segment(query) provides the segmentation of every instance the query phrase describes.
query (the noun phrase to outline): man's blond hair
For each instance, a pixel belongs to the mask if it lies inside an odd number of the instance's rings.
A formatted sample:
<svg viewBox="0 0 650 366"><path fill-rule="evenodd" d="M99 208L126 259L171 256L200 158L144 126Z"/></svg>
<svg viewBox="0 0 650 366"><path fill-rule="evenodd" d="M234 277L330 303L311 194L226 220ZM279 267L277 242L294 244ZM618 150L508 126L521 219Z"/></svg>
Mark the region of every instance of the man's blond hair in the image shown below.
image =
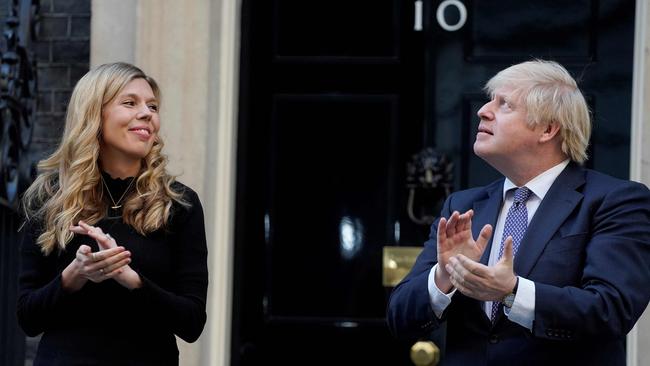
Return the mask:
<svg viewBox="0 0 650 366"><path fill-rule="evenodd" d="M591 122L589 110L586 102L574 79L564 67L554 61L534 60L514 65L501 71L487 82L485 89L492 97L496 89L503 87L513 88L516 98L525 106L527 113L527 121L531 126L543 125L553 122L559 123L562 142L562 151L572 160L581 164L587 160L587 149L591 132Z"/></svg>

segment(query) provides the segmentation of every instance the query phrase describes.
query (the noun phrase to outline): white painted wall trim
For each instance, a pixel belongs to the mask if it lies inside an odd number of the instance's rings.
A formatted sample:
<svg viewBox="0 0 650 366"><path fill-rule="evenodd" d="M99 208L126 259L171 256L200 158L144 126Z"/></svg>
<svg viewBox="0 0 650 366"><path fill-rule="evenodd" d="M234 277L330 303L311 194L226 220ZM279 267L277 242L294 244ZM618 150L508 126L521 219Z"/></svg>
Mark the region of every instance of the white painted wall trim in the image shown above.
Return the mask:
<svg viewBox="0 0 650 366"><path fill-rule="evenodd" d="M647 37L648 5L645 0L636 0L634 48L632 106L632 116L630 136L631 136L630 147L630 179L636 181L645 183L643 167L644 166L643 157L644 117L647 111L645 107L645 98L646 90L648 86L646 78L646 46L650 40ZM627 358L626 363L630 366L635 366L640 365L639 352L648 352L639 348L639 342L646 337L640 337L640 329L647 330L639 325L647 315L644 314L639 322L630 332L627 337Z"/></svg>
<svg viewBox="0 0 650 366"><path fill-rule="evenodd" d="M131 0L113 0L109 1L101 0L92 0L91 7L91 17L90 68L94 67L107 62L121 61L131 63L135 63L135 57L136 41L135 37L137 26L137 14L138 2Z"/></svg>
<svg viewBox="0 0 650 366"><path fill-rule="evenodd" d="M170 158L170 172L181 175L180 180L196 190L203 203L209 254L210 285L208 291L207 309L208 319L203 333L197 343L191 345L179 340L180 364L184 366L225 366L230 364L234 243L237 119L239 72L241 0L194 0L190 2L180 2L176 0L93 0L91 24L91 66L119 60L134 63L156 78L163 91L163 108L161 115L164 121L165 149Z"/></svg>
<svg viewBox="0 0 650 366"><path fill-rule="evenodd" d="M206 228L213 244L211 256L211 283L207 311L209 315L206 329L207 333L201 344L201 365L214 365L225 366L230 364L232 299L235 217L237 116L238 96L241 14L240 0L216 0L211 2L212 21L210 27L210 57L208 93L208 100L214 101L208 105L208 120L206 139L207 150L205 184L213 215L207 222L215 224Z"/></svg>
<svg viewBox="0 0 650 366"><path fill-rule="evenodd" d="M636 4L635 25L634 46L633 79L632 106L631 136L630 147L630 180L641 181L643 177L642 172L642 148L644 124L643 120L644 114L644 103L646 75L646 59L645 50L648 39L646 39L647 29L647 19L648 8L646 0L637 0Z"/></svg>

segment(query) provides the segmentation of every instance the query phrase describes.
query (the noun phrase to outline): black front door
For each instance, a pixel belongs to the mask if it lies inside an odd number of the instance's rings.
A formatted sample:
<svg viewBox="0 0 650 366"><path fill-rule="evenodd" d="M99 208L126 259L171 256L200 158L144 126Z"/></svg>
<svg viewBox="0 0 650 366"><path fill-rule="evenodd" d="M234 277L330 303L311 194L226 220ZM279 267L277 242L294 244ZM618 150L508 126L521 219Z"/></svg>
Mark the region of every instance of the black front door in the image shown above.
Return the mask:
<svg viewBox="0 0 650 366"><path fill-rule="evenodd" d="M382 285L381 259L383 245L394 245L405 171L404 160L422 145L423 108L423 34L413 31L413 4L402 0L328 1L244 0L242 71L239 141L234 317L233 322L233 365L279 364L395 364L404 360L405 351L396 349L384 321L387 290Z"/></svg>
<svg viewBox="0 0 650 366"><path fill-rule="evenodd" d="M476 111L486 99L481 89L487 79L506 66L536 57L558 60L577 76L592 108L595 122L590 165L616 176L627 177L634 19L634 1L478 1L330 0L326 1L244 0L243 5L240 118L238 148L237 204L232 346L232 365L280 364L409 365L409 345L392 339L383 319L390 289L382 286L382 247L422 245L429 229L413 223L408 214L407 162L424 147L432 147L453 161L452 190L456 190L488 182L498 174L473 155L471 148L477 125ZM422 30L417 30L417 8L422 5Z"/></svg>

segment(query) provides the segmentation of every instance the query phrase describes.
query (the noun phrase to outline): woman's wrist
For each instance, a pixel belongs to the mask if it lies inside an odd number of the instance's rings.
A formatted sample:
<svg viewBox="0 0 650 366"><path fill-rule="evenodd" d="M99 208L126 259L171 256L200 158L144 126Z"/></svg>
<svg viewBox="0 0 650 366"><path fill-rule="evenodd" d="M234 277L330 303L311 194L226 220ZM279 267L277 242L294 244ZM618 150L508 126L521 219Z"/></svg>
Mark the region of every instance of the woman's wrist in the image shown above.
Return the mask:
<svg viewBox="0 0 650 366"><path fill-rule="evenodd" d="M64 269L61 275L61 279L62 287L66 292L75 292L81 289L85 284L87 279L80 276L75 265L74 260Z"/></svg>
<svg viewBox="0 0 650 366"><path fill-rule="evenodd" d="M142 287L142 281L138 273L131 268L130 266L126 265L124 271L116 277L116 280L123 286L130 290L133 290Z"/></svg>

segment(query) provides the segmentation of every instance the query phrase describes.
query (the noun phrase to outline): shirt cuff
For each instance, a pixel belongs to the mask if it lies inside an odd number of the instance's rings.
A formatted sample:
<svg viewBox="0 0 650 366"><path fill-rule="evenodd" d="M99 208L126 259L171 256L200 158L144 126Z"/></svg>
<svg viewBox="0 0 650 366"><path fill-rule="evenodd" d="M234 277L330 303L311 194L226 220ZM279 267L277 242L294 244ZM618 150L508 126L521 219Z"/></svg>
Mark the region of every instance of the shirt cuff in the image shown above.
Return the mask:
<svg viewBox="0 0 650 366"><path fill-rule="evenodd" d="M448 294L443 293L437 286L435 283L435 272L438 265L437 263L430 271L428 278L428 290L430 303L433 310L436 316L440 319L445 310L451 302L451 297L455 294L456 290L455 288Z"/></svg>
<svg viewBox="0 0 650 366"><path fill-rule="evenodd" d="M505 313L509 320L518 324L532 331L532 327L534 319L535 309L535 282L519 277L519 282L513 305L509 310L505 306L504 309Z"/></svg>

